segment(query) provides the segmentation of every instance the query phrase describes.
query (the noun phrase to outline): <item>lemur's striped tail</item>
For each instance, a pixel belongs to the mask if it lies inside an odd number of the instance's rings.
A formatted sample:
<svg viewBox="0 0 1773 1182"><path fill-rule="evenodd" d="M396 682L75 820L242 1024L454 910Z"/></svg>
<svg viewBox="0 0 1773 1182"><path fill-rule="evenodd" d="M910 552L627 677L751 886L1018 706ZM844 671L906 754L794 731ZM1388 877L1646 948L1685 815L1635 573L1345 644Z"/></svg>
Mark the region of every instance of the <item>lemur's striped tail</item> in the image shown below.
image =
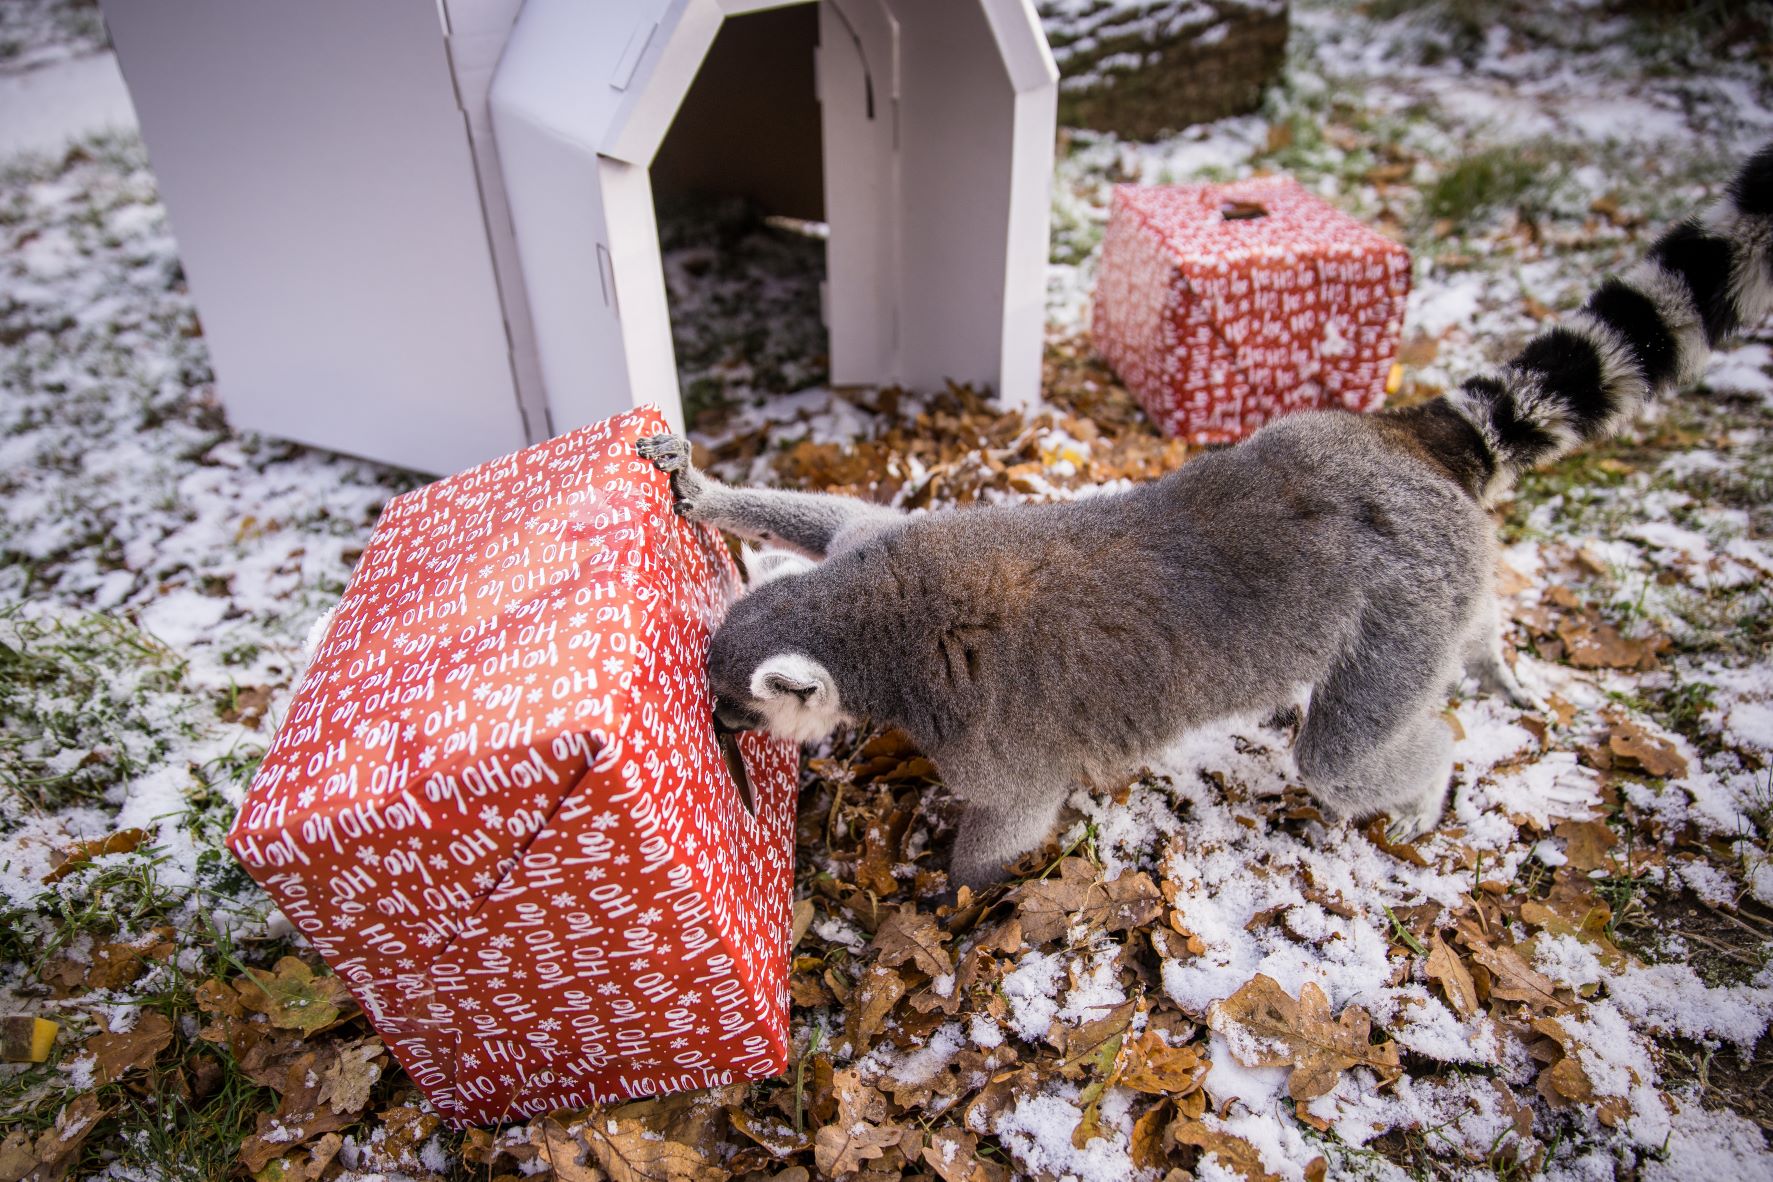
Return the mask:
<svg viewBox="0 0 1773 1182"><path fill-rule="evenodd" d="M1476 429L1488 454L1489 490L1506 487L1519 472L1618 430L1647 398L1695 380L1703 371L1711 350L1773 309L1773 144L1754 154L1711 208L1662 234L1645 258L1622 275L1607 279L1580 309L1535 337L1496 374L1472 378L1444 397Z"/></svg>

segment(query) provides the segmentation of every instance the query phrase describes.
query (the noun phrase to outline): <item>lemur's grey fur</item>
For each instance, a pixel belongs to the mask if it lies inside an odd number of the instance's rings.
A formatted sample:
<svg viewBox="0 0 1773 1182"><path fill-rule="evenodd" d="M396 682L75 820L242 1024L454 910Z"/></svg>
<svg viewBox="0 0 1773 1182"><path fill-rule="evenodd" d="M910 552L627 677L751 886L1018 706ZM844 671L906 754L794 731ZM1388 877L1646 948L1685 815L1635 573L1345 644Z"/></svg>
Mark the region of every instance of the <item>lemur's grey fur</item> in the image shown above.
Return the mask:
<svg viewBox="0 0 1773 1182"><path fill-rule="evenodd" d="M1453 739L1439 712L1462 669L1490 691L1528 702L1501 655L1489 583L1494 546L1484 503L1524 469L1615 430L1644 398L1697 376L1711 347L1773 306L1773 146L1753 158L1709 213L1666 232L1637 267L1604 283L1582 309L1534 339L1494 377L1471 378L1457 392L1418 407L1375 415L1311 412L1276 421L1234 448L1205 455L1151 485L1070 502L943 511L915 517L846 497L728 487L693 469L681 438L643 440L641 451L670 474L683 515L820 560L762 579L736 603L713 639L709 672L721 722L811 738L857 715L902 727L935 762L948 787L966 803L951 867L955 882L980 887L1049 834L1066 795L1080 780L1106 784L1188 729L1232 713L1283 707L1309 694L1295 753L1299 773L1330 818L1391 814L1396 836L1415 836L1438 822L1450 779Z"/></svg>

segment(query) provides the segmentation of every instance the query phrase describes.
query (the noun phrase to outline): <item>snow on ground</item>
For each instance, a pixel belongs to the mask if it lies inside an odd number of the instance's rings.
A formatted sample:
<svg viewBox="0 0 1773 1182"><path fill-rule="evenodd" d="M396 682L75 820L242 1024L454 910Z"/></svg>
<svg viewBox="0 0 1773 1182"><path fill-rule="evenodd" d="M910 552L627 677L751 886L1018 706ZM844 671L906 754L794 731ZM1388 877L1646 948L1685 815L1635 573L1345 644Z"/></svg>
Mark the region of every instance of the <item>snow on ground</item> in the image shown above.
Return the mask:
<svg viewBox="0 0 1773 1182"><path fill-rule="evenodd" d="M1336 1176L1517 1176L1524 1161L1552 1177L1769 1176L1766 1029L1773 1016L1773 656L1773 509L1773 342L1759 338L1719 357L1702 393L1650 413L1630 437L1531 478L1499 513L1510 648L1546 711L1527 712L1464 692L1449 707L1464 739L1443 829L1409 849L1318 820L1296 785L1284 725L1242 718L1188 737L1121 793L1076 793L1065 847L1105 882L1144 874L1162 896L1158 918L1118 932L1082 920L1049 940L1011 943L998 918L953 918L954 973L909 983L908 1000L869 1033L840 1000L873 964L876 914L857 892L867 809L912 815L875 891L927 915L914 872L944 863L940 794L909 784L861 785L840 801L821 765L808 772L801 889L818 912L797 952L795 1036L809 1079L757 1088L732 1103L788 1121L829 1101L832 1069L894 1097L895 1121L969 1131L904 1159L952 1166L961 1143L988 1177L1158 1179L1138 1122L1158 1108L1125 1078L1126 1055L1078 1059L1072 1039L1091 1029L1198 1051L1204 1075L1156 1100L1197 1177L1301 1177L1319 1156ZM381 504L417 476L227 429L145 154L129 136L90 139L69 156L14 158L0 179L0 723L0 945L9 955L0 1012L62 1014L68 1046L165 1008L200 1058L195 985L274 961L293 937L219 849L219 835L291 692L304 635L342 588ZM1146 145L1069 133L1057 172L1049 311L1055 357L1077 348L1112 183L1225 179L1280 168L1408 242L1416 258L1405 398L1427 397L1501 355L1717 186L1729 159L1773 132L1766 58L1587 3L1534 12L1481 5L1369 15L1398 6L1299 3L1289 76L1264 111ZM990 418L926 392L889 404L824 390L813 245L773 230L746 237L725 208L666 219L684 385L704 443L729 472L791 480L790 443L830 449L920 503L943 504L952 456L893 449L918 430L964 435ZM0 1076L9 1121L34 1131L96 1085L109 1113L80 1170L116 1178L204 1177L196 1135L169 1147L151 1091L94 1081L94 1058L75 1049L41 1069ZM1261 975L1292 999L1320 989L1332 1015L1371 1017L1373 1046L1396 1044L1400 1074L1353 1066L1309 1102L1293 1100L1286 1067L1249 1065L1254 1045L1223 1007ZM1138 439L1137 423L1093 436L1074 418L1076 372L1056 365L1053 403L1005 430L1034 468L983 488L994 499L1083 494L1078 478ZM400 1136L386 1114L348 1129L332 1171L348 1177L434 1177L498 1154L457 1137ZM276 1099L262 1088L225 1123L207 1099L192 1108L236 1143ZM96 967L117 946L155 950L142 977L105 986ZM12 60L52 61L68 38L31 32ZM766 1169L733 1133L708 1168ZM377 1100L419 1114L423 1106L391 1070ZM1052 866L1015 898L1061 890ZM540 1174L544 1159L513 1152L504 1169ZM70 851L90 861L45 884Z"/></svg>

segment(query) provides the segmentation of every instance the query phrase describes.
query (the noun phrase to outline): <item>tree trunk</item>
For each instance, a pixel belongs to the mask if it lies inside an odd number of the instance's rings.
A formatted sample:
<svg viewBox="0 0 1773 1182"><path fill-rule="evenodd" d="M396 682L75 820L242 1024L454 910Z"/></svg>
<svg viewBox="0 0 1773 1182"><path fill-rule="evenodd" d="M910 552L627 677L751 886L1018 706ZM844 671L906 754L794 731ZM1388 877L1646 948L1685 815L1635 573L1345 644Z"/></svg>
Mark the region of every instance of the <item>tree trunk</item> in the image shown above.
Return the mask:
<svg viewBox="0 0 1773 1182"><path fill-rule="evenodd" d="M1252 110L1260 103L1262 90L1284 61L1288 21L1288 0L1039 0L1038 8L1062 76L1059 109L1059 124L1112 132L1134 139L1154 139L1186 126Z"/></svg>

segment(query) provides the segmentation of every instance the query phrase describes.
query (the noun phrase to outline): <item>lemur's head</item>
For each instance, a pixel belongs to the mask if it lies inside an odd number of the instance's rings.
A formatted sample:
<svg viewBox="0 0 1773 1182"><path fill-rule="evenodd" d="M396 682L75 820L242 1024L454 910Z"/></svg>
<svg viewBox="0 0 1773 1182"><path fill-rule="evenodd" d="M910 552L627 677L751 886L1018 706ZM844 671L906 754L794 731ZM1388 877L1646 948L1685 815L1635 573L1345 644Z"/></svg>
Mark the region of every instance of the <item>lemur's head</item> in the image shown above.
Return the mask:
<svg viewBox="0 0 1773 1182"><path fill-rule="evenodd" d="M745 551L745 564L751 580L746 594L734 604L712 639L709 660L710 685L715 697L715 726L722 733L759 729L796 742L810 742L824 737L846 718L833 675L803 646L805 619L797 592L798 577L816 566L813 561L787 551Z"/></svg>

